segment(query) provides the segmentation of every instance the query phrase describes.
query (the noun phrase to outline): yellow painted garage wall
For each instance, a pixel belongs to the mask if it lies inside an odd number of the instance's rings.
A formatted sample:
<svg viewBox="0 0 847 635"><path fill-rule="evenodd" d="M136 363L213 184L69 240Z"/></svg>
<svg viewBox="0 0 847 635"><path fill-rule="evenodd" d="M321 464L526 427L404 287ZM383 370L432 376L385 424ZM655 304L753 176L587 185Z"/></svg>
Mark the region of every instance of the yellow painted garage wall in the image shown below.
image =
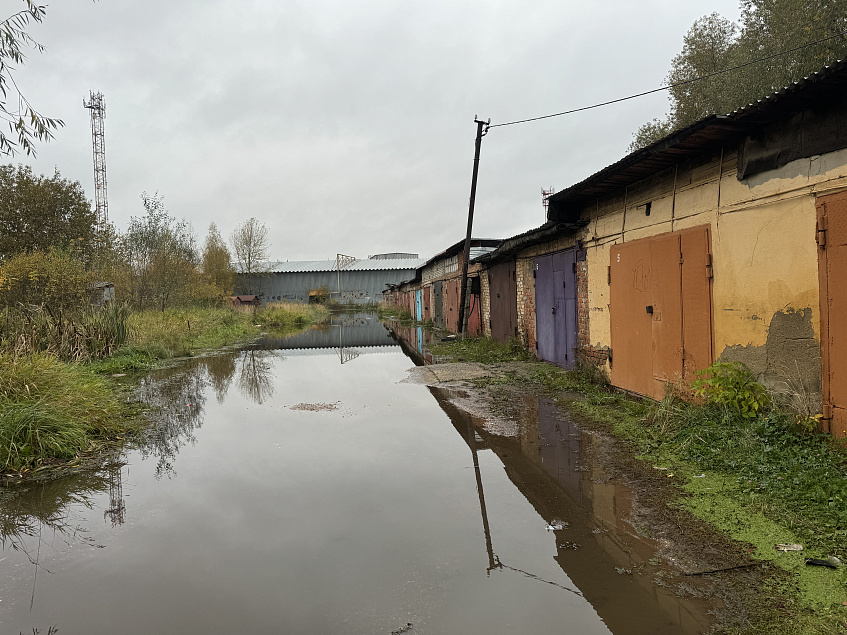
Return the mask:
<svg viewBox="0 0 847 635"><path fill-rule="evenodd" d="M746 362L761 380L775 387L780 385L813 393L820 391L819 299L818 294L817 247L815 241L815 196L847 189L847 150L792 162L776 170L754 175L740 182L736 179L736 156L720 154L698 164L678 167L627 188L619 195L583 208L581 217L590 221L578 236L586 250L589 287L590 340L594 347L611 346L607 273L611 245L705 224L712 227L714 332L716 357L727 360L738 359ZM649 217L643 205L651 203Z"/></svg>

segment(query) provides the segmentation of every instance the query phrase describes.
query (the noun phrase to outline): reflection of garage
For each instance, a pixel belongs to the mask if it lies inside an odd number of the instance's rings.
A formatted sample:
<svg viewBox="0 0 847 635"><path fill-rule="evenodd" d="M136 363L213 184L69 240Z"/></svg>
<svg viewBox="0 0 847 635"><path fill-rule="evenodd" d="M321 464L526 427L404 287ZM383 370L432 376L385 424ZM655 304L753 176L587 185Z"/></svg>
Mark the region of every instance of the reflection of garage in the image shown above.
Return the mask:
<svg viewBox="0 0 847 635"><path fill-rule="evenodd" d="M713 360L711 300L711 264L709 227L706 225L616 245L611 249L610 284L610 308L612 353L611 376L613 385L659 399L664 395L665 382L693 379L693 372L707 367Z"/></svg>
<svg viewBox="0 0 847 635"><path fill-rule="evenodd" d="M831 433L837 436L847 436L847 336L847 237L847 193L843 192L834 195L819 197L816 202L817 210L821 320L822 379L823 389L823 425L828 426Z"/></svg>

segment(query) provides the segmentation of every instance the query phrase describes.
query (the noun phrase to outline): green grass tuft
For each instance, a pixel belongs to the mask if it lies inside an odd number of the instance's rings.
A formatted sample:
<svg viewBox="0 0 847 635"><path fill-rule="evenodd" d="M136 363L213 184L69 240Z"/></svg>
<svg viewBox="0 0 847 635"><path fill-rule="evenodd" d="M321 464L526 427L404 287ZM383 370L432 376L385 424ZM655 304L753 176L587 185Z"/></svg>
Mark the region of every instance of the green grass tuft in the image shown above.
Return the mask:
<svg viewBox="0 0 847 635"><path fill-rule="evenodd" d="M0 380L0 467L4 470L17 470L34 467L48 460L72 458L96 441L116 436L138 425L127 419L128 407L117 398L111 384L88 367L63 362L47 353L23 357L0 355L0 367L3 371Z"/></svg>

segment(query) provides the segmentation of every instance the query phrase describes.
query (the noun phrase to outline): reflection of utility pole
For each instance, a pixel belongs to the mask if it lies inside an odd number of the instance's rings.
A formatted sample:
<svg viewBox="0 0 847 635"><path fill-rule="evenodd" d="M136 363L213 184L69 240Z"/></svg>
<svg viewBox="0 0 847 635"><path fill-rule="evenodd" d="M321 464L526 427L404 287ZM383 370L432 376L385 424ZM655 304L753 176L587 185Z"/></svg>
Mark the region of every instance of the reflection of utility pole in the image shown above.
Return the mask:
<svg viewBox="0 0 847 635"><path fill-rule="evenodd" d="M499 561L493 551L492 543L485 501L476 445L476 432L473 427L471 417L467 416L468 428L468 438L473 457L473 461L484 531L489 562L488 572L500 566Z"/></svg>
<svg viewBox="0 0 847 635"><path fill-rule="evenodd" d="M488 575L494 569L509 569L525 576L565 590L579 596L584 597L581 591L545 579L526 571L502 563L497 555L493 552L493 548L490 529L485 501L476 445L476 432L473 426L471 417L467 415L468 435L468 442L472 453L483 525L489 562L487 570Z"/></svg>
<svg viewBox="0 0 847 635"><path fill-rule="evenodd" d="M477 133L475 143L475 153L470 196L466 239L464 247L458 322L458 333L461 334L465 332L465 306L467 287L467 275L470 253L470 248L475 201L481 142L482 138L487 133L490 123L490 119L486 122L481 121L475 116L474 122L477 124Z"/></svg>

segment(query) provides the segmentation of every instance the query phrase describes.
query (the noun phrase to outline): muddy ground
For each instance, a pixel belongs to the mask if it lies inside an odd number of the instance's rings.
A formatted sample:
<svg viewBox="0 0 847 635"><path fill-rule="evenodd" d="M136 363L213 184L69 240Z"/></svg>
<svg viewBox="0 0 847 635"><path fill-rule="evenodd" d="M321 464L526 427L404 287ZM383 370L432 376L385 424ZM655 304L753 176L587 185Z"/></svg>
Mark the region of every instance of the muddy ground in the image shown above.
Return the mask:
<svg viewBox="0 0 847 635"><path fill-rule="evenodd" d="M572 413L567 404L582 397L574 393L549 394L543 387L525 382L497 381L506 377L528 377L535 364L512 362L502 364L451 363L410 368L408 382L424 384L443 393L455 407L471 415L490 446L509 446L505 440L516 435L527 394L550 398L558 405L558 418L576 425L594 440L585 447L581 462L599 467L609 480L626 486L632 490L632 505L627 522L641 535L651 539L658 547L654 557L636 573L652 576L654 583L674 588L677 595L700 599L714 619L712 632L745 631L754 623L769 621L777 613L784 615L790 613L790 602L768 591L783 574L778 568L749 559L753 548L717 532L685 509L680 502L685 493L666 472L635 458L632 448L614 437L604 425Z"/></svg>

